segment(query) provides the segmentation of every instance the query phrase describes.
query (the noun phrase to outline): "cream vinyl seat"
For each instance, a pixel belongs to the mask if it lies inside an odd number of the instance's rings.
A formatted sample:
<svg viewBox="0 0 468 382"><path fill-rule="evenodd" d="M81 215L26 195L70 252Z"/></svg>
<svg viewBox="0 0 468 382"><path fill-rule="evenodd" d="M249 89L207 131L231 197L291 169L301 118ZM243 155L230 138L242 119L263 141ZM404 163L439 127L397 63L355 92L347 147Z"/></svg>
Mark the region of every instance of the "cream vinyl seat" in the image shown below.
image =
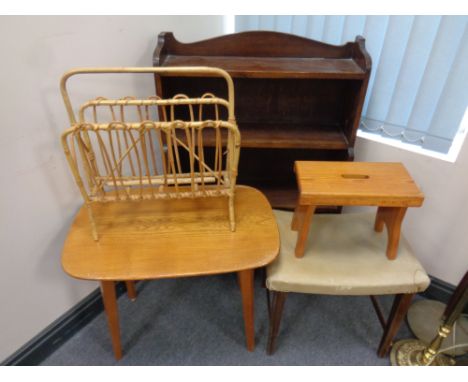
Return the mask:
<svg viewBox="0 0 468 382"><path fill-rule="evenodd" d="M286 295L290 292L335 295L370 295L385 331L378 350L379 356L383 357L388 351L392 340L405 316L413 295L426 289L430 282L428 275L414 254L405 238L401 237L398 255L395 260L388 260L386 253L387 238L385 232L379 233L374 231L375 213L355 213L335 215L315 215L312 221L304 258L296 258L294 252L298 232L291 230L292 212L275 211L281 238L281 250L277 260L267 267L266 286L273 296L270 318L270 329L267 353L273 354ZM397 294L389 317L386 323L374 295Z"/></svg>

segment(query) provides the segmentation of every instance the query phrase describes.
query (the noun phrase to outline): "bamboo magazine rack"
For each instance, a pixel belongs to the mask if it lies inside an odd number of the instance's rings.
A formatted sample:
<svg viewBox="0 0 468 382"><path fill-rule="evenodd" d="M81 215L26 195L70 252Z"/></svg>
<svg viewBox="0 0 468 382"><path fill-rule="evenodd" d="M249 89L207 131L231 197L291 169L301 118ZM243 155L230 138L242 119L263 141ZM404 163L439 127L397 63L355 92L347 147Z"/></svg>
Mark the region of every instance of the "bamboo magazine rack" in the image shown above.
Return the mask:
<svg viewBox="0 0 468 382"><path fill-rule="evenodd" d="M60 85L62 95L71 125L62 135L62 145L73 175L87 207L94 239L98 240L97 226L92 209L93 203L122 202L175 198L228 197L230 230L235 231L234 194L240 148L240 136L234 115L234 87L230 75L222 69L203 67L179 67L175 68L87 68L71 70L62 77ZM219 98L210 92L193 98L180 93L166 100L155 96L140 100L131 96L118 99L97 98L86 102L79 107L77 119L67 89L67 80L74 75L113 74L152 73L162 76L181 77L219 77L225 80L227 87L227 99ZM204 153L206 144L215 149L214 157L206 158ZM181 161L181 156L189 157L189 161Z"/></svg>

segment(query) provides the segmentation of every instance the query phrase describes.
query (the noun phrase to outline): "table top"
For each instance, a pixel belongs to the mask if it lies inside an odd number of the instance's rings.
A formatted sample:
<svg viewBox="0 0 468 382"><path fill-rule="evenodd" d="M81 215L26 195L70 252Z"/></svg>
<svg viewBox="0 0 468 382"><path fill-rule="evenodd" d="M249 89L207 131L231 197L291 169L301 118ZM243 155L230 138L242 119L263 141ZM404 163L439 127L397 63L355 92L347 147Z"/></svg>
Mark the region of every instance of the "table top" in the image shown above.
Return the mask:
<svg viewBox="0 0 468 382"><path fill-rule="evenodd" d="M295 161L295 169L300 196L299 203L303 205L359 205L393 207L417 207L422 205L425 196L419 189L402 163L343 162L305 161Z"/></svg>
<svg viewBox="0 0 468 382"><path fill-rule="evenodd" d="M275 259L279 251L279 232L270 204L261 192L251 187L237 186L235 196L236 232L230 232L228 213L228 201L226 197L191 199L179 199L133 202L95 203L93 207L99 238L98 242L93 240L86 207L80 209L71 227L63 249L62 266L69 275L76 278L92 280L139 280L213 274L232 272L265 266Z"/></svg>

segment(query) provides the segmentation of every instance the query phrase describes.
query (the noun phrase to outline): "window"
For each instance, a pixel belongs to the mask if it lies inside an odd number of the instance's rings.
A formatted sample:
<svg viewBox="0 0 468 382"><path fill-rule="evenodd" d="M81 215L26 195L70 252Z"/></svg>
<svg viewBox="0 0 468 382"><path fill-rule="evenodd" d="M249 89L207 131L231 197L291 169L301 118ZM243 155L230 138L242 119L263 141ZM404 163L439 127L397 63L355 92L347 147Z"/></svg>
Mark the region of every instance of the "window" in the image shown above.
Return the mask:
<svg viewBox="0 0 468 382"><path fill-rule="evenodd" d="M448 153L457 134L463 134L462 123L468 105L468 16L236 16L235 25L236 31L257 30L271 30L299 35L332 44L340 45L353 40L357 34L366 38L366 47L372 57L373 65L366 98L362 114L361 131L379 135L440 153Z"/></svg>

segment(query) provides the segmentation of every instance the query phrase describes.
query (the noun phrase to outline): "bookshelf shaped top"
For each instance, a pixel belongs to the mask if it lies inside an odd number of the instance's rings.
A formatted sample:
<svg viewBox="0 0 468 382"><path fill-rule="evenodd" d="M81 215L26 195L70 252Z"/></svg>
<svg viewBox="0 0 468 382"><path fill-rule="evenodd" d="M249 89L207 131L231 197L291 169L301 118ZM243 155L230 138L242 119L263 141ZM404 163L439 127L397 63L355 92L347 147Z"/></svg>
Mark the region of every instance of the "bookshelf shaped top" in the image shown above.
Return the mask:
<svg viewBox="0 0 468 382"><path fill-rule="evenodd" d="M350 79L365 80L371 67L370 57L365 49L364 39L358 35L355 41L341 46L336 46L289 34L274 32L251 31L222 36L202 41L187 44L177 41L172 33L164 32L159 35L158 43L153 56L153 65L158 66L206 66L217 67L227 70L234 78L297 78Z"/></svg>

